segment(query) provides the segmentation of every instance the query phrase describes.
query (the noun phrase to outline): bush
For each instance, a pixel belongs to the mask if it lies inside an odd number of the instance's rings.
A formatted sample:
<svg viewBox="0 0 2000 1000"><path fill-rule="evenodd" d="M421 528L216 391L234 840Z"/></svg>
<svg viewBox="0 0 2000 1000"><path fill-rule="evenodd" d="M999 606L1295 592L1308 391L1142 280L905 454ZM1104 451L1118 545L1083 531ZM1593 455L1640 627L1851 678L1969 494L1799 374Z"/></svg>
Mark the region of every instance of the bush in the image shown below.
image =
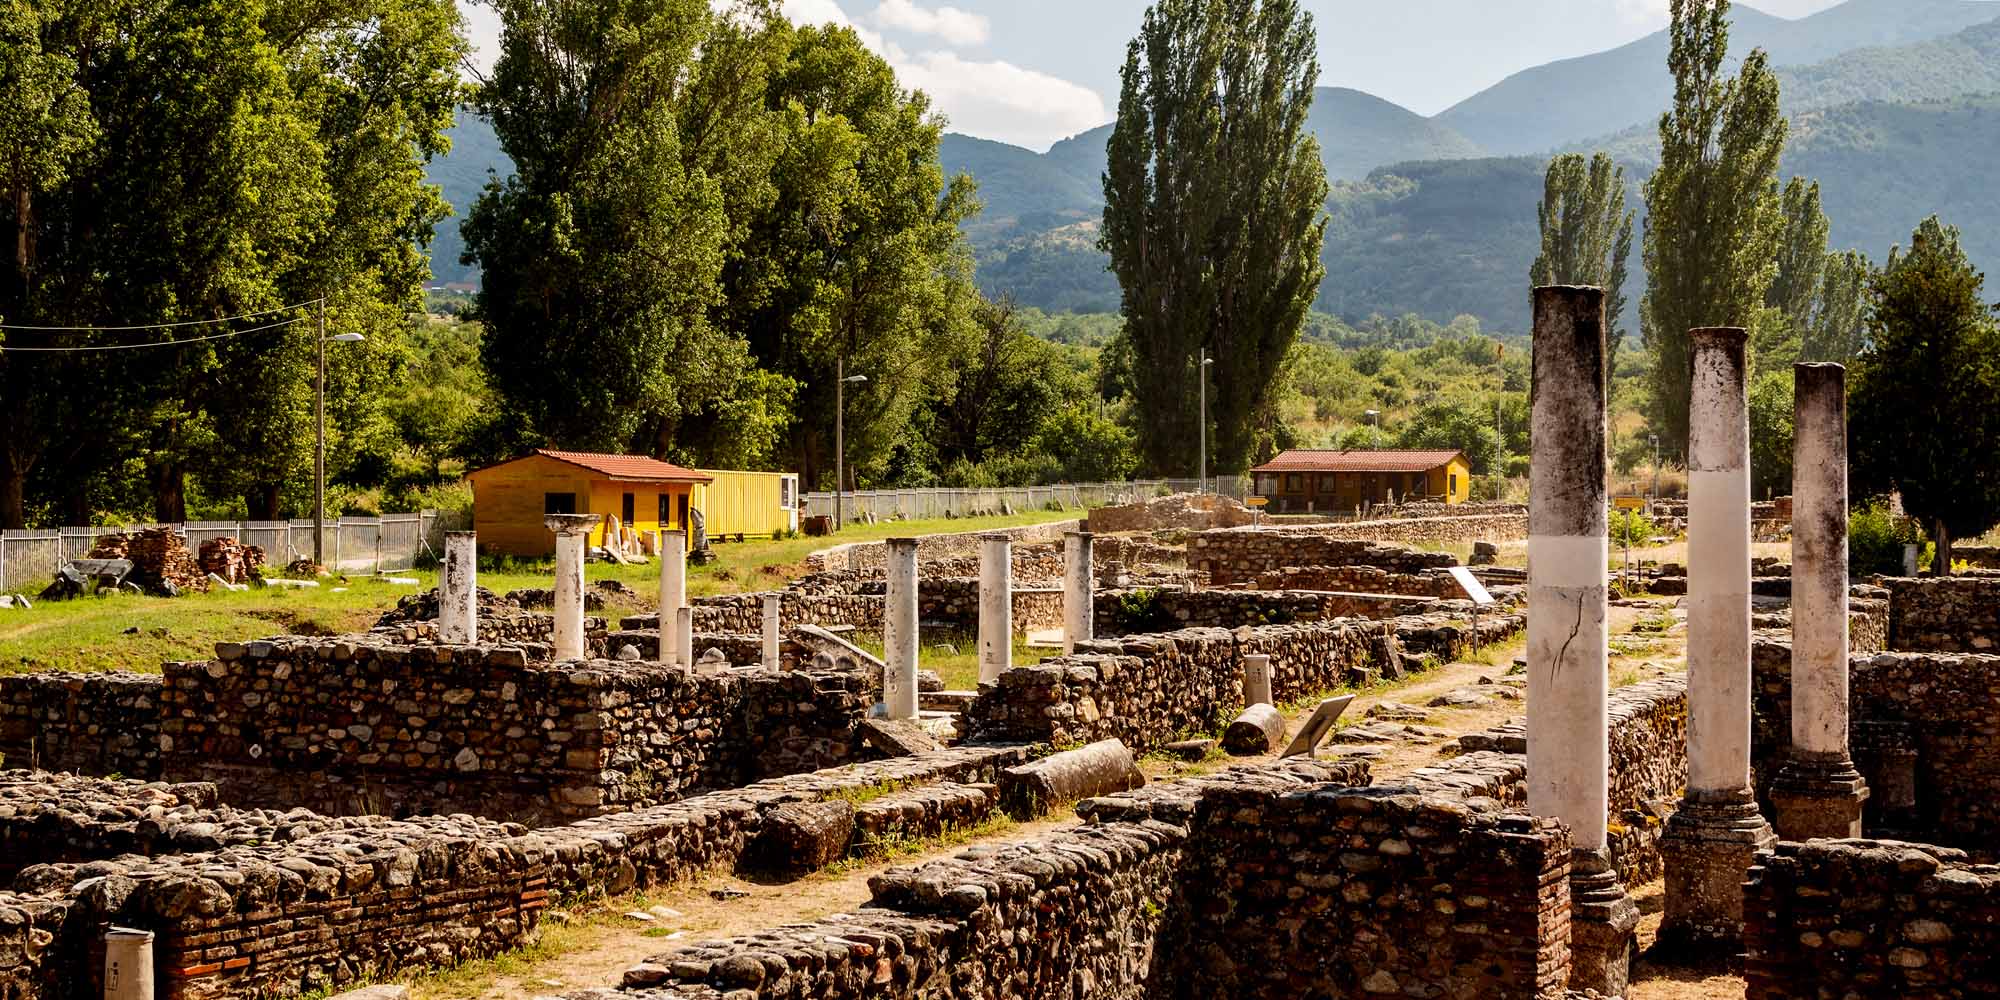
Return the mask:
<svg viewBox="0 0 2000 1000"><path fill-rule="evenodd" d="M1926 543L1922 529L1911 519L1894 515L1883 498L1871 498L1849 513L1849 545L1850 575L1857 576L1880 574L1895 576L1904 573L1903 552L1906 545L1919 545L1925 547L1919 561L1921 566L1928 563L1933 548Z"/></svg>

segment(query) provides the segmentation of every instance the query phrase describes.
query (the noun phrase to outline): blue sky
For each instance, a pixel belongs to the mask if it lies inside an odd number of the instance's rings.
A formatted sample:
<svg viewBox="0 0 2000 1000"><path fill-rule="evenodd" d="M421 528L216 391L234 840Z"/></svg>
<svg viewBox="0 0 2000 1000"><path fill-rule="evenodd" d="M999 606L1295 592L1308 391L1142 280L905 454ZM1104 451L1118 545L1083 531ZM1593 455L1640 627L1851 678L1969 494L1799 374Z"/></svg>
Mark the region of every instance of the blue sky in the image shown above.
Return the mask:
<svg viewBox="0 0 2000 1000"><path fill-rule="evenodd" d="M1110 120L1116 105L1119 65L1148 3L1133 0L783 0L793 20L849 24L894 65L906 85L924 89L956 131L1037 149ZM1322 85L1361 89L1429 116L1522 69L1621 45L1664 26L1668 0L1304 0L1317 21ZM499 28L491 10L461 0L475 43L490 53ZM1801 17L1837 4L1840 0L1760 0L1749 5L1779 16Z"/></svg>

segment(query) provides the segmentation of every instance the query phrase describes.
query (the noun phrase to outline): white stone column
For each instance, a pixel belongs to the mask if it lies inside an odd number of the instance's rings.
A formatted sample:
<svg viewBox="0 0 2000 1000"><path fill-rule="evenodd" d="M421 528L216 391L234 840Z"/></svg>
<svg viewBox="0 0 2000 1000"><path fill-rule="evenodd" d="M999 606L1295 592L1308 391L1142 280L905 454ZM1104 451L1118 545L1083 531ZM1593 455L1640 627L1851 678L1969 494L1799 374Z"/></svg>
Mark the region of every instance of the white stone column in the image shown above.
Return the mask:
<svg viewBox="0 0 2000 1000"><path fill-rule="evenodd" d="M469 531L445 532L445 549L439 588L439 636L442 643L450 645L471 645L477 643L477 574L476 533Z"/></svg>
<svg viewBox="0 0 2000 1000"><path fill-rule="evenodd" d="M1010 668L1013 636L1012 609L1011 537L1003 533L989 533L980 535L978 646L979 679L981 684L996 683L1001 674Z"/></svg>
<svg viewBox="0 0 2000 1000"><path fill-rule="evenodd" d="M1740 328L1704 328L1690 331L1693 369L1689 413L1688 594L1687 657L1689 778L1684 796L1661 841L1667 879L1661 937L1685 946L1734 949L1740 945L1743 919L1741 885L1756 853L1776 839L1758 810L1750 784L1751 691L1751 533L1746 331Z"/></svg>
<svg viewBox="0 0 2000 1000"><path fill-rule="evenodd" d="M1528 805L1532 814L1562 818L1572 831L1572 964L1568 988L1624 996L1638 913L1606 854L1609 769L1607 691L1608 520L1607 516L1605 338L1602 289L1550 285L1534 289L1529 539L1528 701L1527 709Z"/></svg>
<svg viewBox="0 0 2000 1000"><path fill-rule="evenodd" d="M103 996L106 1000L153 1000L156 995L154 960L155 933L151 931L113 926L104 933Z"/></svg>
<svg viewBox="0 0 2000 1000"><path fill-rule="evenodd" d="M1771 788L1778 833L1786 840L1861 837L1863 805L1870 793L1852 761L1849 743L1849 595L1847 509L1848 505L1845 370L1839 364L1803 363L1795 364L1795 404L1792 561L1791 751Z"/></svg>
<svg viewBox="0 0 2000 1000"><path fill-rule="evenodd" d="M919 643L918 626L918 603L917 538L891 538L886 541L887 552L884 633L886 667L883 680L883 698L887 717L893 719L915 718L918 710L917 672Z"/></svg>
<svg viewBox="0 0 2000 1000"><path fill-rule="evenodd" d="M588 532L599 520L594 514L545 515L545 525L555 534L554 641L553 658L558 661L584 659L586 651L584 620L584 602L585 554Z"/></svg>
<svg viewBox="0 0 2000 1000"><path fill-rule="evenodd" d="M763 597L763 617L762 654L763 664L767 669L776 670L781 668L782 612L782 594L770 593Z"/></svg>
<svg viewBox="0 0 2000 1000"><path fill-rule="evenodd" d="M1064 532L1063 637L1063 650L1066 655L1073 652L1077 641L1092 639L1094 626L1094 602L1093 535L1086 531Z"/></svg>
<svg viewBox="0 0 2000 1000"><path fill-rule="evenodd" d="M1243 675L1244 703L1246 708L1256 704L1273 704L1272 684L1270 656L1262 654L1248 654L1243 657Z"/></svg>
<svg viewBox="0 0 2000 1000"><path fill-rule="evenodd" d="M686 594L686 533L683 529L658 532L658 546L661 558L658 609L658 659L660 664L670 666L682 662L682 650L678 648L675 639L676 616L679 610L687 605Z"/></svg>

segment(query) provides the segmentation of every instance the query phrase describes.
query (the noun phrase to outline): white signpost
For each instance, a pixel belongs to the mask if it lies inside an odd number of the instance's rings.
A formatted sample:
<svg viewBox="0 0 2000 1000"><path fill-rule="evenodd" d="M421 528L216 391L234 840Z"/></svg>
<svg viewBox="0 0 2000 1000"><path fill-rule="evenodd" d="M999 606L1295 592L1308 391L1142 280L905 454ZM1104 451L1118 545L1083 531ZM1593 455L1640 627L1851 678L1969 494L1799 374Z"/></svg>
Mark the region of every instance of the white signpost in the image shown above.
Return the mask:
<svg viewBox="0 0 2000 1000"><path fill-rule="evenodd" d="M1475 647L1481 644L1481 637L1479 629L1479 616L1480 608L1494 603L1494 599L1469 568L1462 566L1452 566L1447 569L1461 589L1473 603L1472 620L1472 640Z"/></svg>

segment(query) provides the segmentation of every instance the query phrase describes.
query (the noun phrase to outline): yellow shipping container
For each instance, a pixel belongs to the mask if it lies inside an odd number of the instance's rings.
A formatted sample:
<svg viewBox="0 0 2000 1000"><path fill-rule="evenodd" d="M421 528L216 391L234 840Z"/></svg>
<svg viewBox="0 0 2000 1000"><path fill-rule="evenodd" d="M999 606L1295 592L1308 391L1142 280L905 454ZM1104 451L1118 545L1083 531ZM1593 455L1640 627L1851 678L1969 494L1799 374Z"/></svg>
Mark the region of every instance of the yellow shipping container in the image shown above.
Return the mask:
<svg viewBox="0 0 2000 1000"><path fill-rule="evenodd" d="M692 505L703 513L706 530L712 539L722 536L767 537L774 531L793 531L799 528L798 495L798 475L794 473L720 470L695 470L712 478L710 482L693 486Z"/></svg>

